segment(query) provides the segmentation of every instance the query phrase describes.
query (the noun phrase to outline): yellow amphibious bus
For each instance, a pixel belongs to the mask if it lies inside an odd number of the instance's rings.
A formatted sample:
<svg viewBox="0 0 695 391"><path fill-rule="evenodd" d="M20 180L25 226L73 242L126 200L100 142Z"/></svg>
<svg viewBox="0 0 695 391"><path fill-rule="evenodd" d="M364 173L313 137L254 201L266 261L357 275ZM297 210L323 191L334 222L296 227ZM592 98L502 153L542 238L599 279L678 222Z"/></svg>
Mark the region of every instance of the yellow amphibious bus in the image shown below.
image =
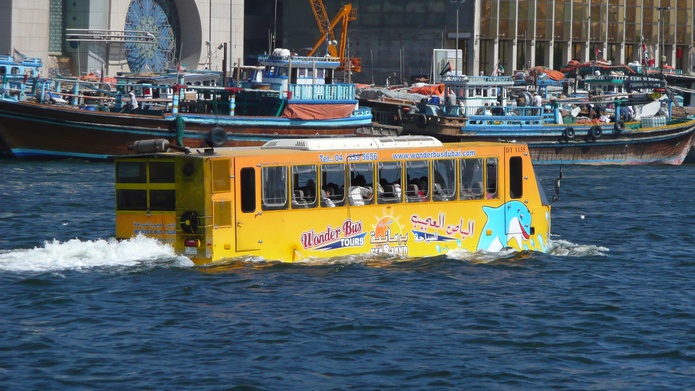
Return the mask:
<svg viewBox="0 0 695 391"><path fill-rule="evenodd" d="M259 147L210 149L188 153L164 152L120 157L115 161L117 238L126 239L140 233L173 245L177 254L182 254L201 264L237 257L258 256L268 260L298 261L312 257L328 257L369 253L389 253L407 257L432 256L459 249L494 251L508 249L546 251L550 234L551 208L536 177L526 145L503 143L442 143L433 138L413 136L386 138L352 137L348 138L275 140ZM161 149L166 149L166 140L157 140Z"/></svg>

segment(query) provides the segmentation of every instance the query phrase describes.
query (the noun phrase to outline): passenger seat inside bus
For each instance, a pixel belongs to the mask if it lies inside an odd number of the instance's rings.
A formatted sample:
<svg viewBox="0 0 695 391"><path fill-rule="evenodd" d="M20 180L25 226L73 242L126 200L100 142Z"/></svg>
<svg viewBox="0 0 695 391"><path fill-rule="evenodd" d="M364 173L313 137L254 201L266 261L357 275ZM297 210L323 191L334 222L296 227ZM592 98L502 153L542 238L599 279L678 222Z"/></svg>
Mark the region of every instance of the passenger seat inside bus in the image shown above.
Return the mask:
<svg viewBox="0 0 695 391"><path fill-rule="evenodd" d="M415 184L408 184L407 191L406 190L407 200L409 202L419 202L422 200L420 195L419 194L419 189L417 185Z"/></svg>

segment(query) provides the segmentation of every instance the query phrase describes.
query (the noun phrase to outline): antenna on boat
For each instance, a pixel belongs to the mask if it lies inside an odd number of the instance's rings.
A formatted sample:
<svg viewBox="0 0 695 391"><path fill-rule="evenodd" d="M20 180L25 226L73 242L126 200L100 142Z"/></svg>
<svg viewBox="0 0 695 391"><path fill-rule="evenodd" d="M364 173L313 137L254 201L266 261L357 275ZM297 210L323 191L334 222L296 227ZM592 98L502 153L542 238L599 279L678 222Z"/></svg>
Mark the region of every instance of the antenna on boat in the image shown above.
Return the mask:
<svg viewBox="0 0 695 391"><path fill-rule="evenodd" d="M558 200L559 199L560 189L560 182L562 178L563 174L562 167L561 165L558 178L555 181L555 193L552 197L552 199L551 204Z"/></svg>

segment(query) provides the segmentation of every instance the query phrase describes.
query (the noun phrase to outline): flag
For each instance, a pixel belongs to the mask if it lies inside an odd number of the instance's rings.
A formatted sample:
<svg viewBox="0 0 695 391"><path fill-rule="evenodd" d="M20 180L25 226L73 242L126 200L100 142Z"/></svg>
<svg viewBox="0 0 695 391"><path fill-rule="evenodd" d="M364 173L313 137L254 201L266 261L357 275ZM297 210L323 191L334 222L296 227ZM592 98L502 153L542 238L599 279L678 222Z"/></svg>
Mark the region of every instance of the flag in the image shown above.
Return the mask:
<svg viewBox="0 0 695 391"><path fill-rule="evenodd" d="M597 47L595 47L595 55L597 56L602 55L602 51Z"/></svg>
<svg viewBox="0 0 695 391"><path fill-rule="evenodd" d="M439 75L442 77L446 74L452 70L450 62L447 62L443 69L442 70Z"/></svg>
<svg viewBox="0 0 695 391"><path fill-rule="evenodd" d="M21 64L27 57L16 49L13 49L13 59L17 64Z"/></svg>

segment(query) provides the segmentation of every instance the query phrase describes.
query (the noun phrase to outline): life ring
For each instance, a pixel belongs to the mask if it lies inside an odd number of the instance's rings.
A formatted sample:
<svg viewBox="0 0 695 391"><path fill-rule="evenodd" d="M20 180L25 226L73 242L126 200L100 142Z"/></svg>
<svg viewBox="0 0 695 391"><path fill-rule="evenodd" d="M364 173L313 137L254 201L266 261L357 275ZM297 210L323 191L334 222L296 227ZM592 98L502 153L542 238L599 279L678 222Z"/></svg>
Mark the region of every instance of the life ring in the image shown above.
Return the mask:
<svg viewBox="0 0 695 391"><path fill-rule="evenodd" d="M427 126L428 120L427 116L424 114L419 114L416 120L416 123L418 127L423 128Z"/></svg>
<svg viewBox="0 0 695 391"><path fill-rule="evenodd" d="M220 147L226 143L227 139L227 134L223 128L219 127L216 127L211 130L207 134L205 139L207 144L212 147Z"/></svg>
<svg viewBox="0 0 695 391"><path fill-rule="evenodd" d="M564 135L567 139L571 139L574 138L575 134L575 133L574 129L570 126L571 127L567 127L564 131Z"/></svg>
<svg viewBox="0 0 695 391"><path fill-rule="evenodd" d="M625 129L625 124L623 120L617 120L614 125L614 129L616 133L620 133L624 131Z"/></svg>
<svg viewBox="0 0 695 391"><path fill-rule="evenodd" d="M589 135L592 139L596 139L600 138L602 134L602 130L600 126L599 125L595 125L591 127L589 131Z"/></svg>
<svg viewBox="0 0 695 391"><path fill-rule="evenodd" d="M180 221L181 229L186 233L192 234L197 232L199 224L198 220L198 216L196 212L192 211L186 211L181 215Z"/></svg>

